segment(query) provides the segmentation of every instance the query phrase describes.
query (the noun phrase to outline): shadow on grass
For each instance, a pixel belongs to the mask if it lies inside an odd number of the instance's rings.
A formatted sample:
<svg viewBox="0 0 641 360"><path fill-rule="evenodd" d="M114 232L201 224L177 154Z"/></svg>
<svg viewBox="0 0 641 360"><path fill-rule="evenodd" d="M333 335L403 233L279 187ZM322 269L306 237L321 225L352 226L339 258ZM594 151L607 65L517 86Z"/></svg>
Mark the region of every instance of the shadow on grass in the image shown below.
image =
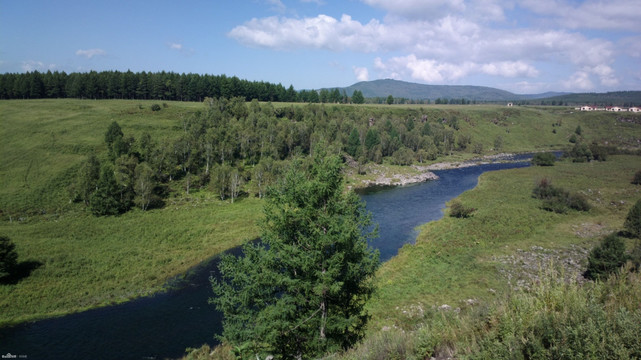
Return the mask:
<svg viewBox="0 0 641 360"><path fill-rule="evenodd" d="M24 261L17 264L10 274L4 277L0 278L0 284L5 284L14 285L26 278L30 276L33 271L37 269L43 265L43 263L36 261Z"/></svg>

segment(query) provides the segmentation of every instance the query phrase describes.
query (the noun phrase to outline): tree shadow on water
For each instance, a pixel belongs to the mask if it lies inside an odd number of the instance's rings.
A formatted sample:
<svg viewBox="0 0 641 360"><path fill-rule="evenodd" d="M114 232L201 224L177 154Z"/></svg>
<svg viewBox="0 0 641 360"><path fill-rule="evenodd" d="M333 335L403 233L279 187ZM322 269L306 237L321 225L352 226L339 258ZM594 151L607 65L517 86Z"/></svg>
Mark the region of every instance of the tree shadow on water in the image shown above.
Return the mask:
<svg viewBox="0 0 641 360"><path fill-rule="evenodd" d="M0 284L14 285L31 275L31 273L43 265L43 263L36 261L22 261L17 264L11 271L9 275L0 278Z"/></svg>

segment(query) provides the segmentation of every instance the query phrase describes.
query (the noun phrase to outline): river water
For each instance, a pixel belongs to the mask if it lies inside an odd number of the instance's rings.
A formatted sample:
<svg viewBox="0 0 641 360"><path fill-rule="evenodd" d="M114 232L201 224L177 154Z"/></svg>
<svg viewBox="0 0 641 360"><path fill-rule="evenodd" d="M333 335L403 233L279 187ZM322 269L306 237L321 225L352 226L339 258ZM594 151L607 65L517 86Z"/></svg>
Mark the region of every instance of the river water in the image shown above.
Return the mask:
<svg viewBox="0 0 641 360"><path fill-rule="evenodd" d="M160 359L181 357L188 347L198 347L206 343L212 345L218 344L213 335L222 332L221 315L207 300L213 295L208 278L217 274L218 257L200 265L182 280L172 284L172 289L166 292L120 304L56 318L24 324L9 328L0 329L0 354L5 356L9 354L28 359ZM434 172L439 176L439 180L401 187L369 189L360 194L373 218L379 225L379 237L369 244L381 252L381 261L388 261L404 245L415 241L417 233L416 227L427 222L441 219L447 201L476 186L480 174L490 171L530 166L525 154L513 160L521 162L488 164ZM234 254L240 254L240 248L228 251Z"/></svg>

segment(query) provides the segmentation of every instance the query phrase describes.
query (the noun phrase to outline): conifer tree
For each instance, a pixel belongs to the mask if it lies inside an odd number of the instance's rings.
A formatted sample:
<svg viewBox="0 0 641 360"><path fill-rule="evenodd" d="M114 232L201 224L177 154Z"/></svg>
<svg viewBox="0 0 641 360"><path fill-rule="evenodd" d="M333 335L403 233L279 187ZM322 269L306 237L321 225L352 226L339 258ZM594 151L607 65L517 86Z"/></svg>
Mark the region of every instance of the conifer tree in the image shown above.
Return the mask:
<svg viewBox="0 0 641 360"><path fill-rule="evenodd" d="M368 247L367 240L375 234L369 231L370 218L356 194L344 191L340 160L337 156L325 157L323 151L319 149L307 174L299 170L301 162L294 163L278 187L268 195L262 227L261 243L244 245L244 257L224 256L219 266L223 280L211 280L216 297L211 300L225 315L222 339L246 353L242 356L262 358L269 354L285 359L315 357L327 352L349 347L361 338L368 317L364 310L365 301L371 296L373 289L371 279L379 263L378 252Z"/></svg>

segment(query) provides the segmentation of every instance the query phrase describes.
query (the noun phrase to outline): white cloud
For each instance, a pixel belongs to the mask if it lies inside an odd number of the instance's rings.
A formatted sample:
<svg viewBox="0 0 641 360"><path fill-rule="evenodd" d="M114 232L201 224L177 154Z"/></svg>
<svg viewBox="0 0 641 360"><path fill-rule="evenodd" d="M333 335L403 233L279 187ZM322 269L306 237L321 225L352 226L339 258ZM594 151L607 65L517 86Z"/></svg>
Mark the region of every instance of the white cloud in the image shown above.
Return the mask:
<svg viewBox="0 0 641 360"><path fill-rule="evenodd" d="M584 71L576 71L570 78L566 80L561 82L561 84L565 89L573 91L586 91L594 89L594 85L590 79L590 77L588 73Z"/></svg>
<svg viewBox="0 0 641 360"><path fill-rule="evenodd" d="M367 68L365 67L353 67L353 70L356 77L358 81L368 81L369 79L369 73Z"/></svg>
<svg viewBox="0 0 641 360"><path fill-rule="evenodd" d="M168 46L170 49L175 50L181 51L183 49L183 45L179 43L169 43Z"/></svg>
<svg viewBox="0 0 641 360"><path fill-rule="evenodd" d="M325 49L336 51L347 49L368 52L381 49L380 37L386 32L385 27L377 21L373 20L366 24L355 21L348 15L343 15L340 20L322 14L312 18L305 18L301 19L270 17L259 19L255 18L243 25L237 26L228 33L229 36L247 45L279 49L314 48Z"/></svg>
<svg viewBox="0 0 641 360"><path fill-rule="evenodd" d="M45 64L45 63L41 61L28 60L22 62L21 67L23 71L27 72L40 71L40 72L49 70L53 70L57 66L54 64Z"/></svg>
<svg viewBox="0 0 641 360"><path fill-rule="evenodd" d="M99 48L95 49L90 49L84 50L80 49L76 51L76 55L78 56L82 56L87 58L90 59L96 56L105 56L107 53L102 49L97 49Z"/></svg>
<svg viewBox="0 0 641 360"><path fill-rule="evenodd" d="M445 62L440 62L434 59L422 59L412 54L404 57L394 57L385 62L378 58L375 61L375 66L385 77L394 75L403 78L409 78L422 81L429 83L445 83L458 80L472 74L484 74L505 77L535 77L539 74L535 67L520 61L514 62L478 63L467 61L457 63Z"/></svg>

